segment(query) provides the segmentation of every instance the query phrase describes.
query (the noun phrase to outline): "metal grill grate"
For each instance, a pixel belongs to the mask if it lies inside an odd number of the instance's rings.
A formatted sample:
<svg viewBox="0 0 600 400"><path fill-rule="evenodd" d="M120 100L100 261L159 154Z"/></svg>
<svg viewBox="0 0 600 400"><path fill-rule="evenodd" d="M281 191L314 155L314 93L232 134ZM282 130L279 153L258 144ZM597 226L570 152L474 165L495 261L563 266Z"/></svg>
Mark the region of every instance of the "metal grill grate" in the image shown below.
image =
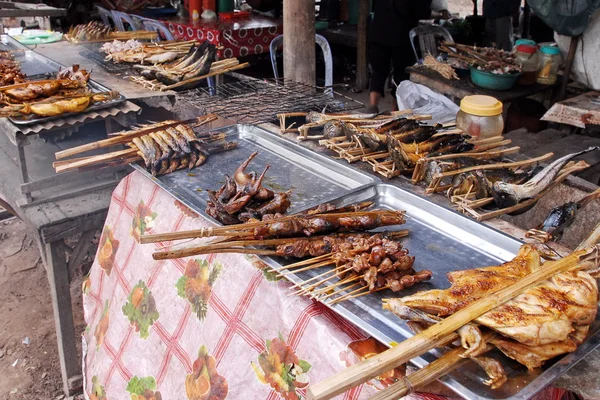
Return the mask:
<svg viewBox="0 0 600 400"><path fill-rule="evenodd" d="M277 114L283 113L317 111L334 112L362 108L364 104L334 91L330 88L321 88L281 79L277 80L273 79L263 80L238 78L237 82L231 82L211 88L204 87L180 93L177 96L205 113L213 113L237 123L253 124L275 120Z"/></svg>
<svg viewBox="0 0 600 400"><path fill-rule="evenodd" d="M93 61L104 69L108 72L114 74L127 74L133 71L133 69L130 65L124 64L120 64L105 60L106 55L98 51L90 50L82 50L78 53L82 56L88 59Z"/></svg>

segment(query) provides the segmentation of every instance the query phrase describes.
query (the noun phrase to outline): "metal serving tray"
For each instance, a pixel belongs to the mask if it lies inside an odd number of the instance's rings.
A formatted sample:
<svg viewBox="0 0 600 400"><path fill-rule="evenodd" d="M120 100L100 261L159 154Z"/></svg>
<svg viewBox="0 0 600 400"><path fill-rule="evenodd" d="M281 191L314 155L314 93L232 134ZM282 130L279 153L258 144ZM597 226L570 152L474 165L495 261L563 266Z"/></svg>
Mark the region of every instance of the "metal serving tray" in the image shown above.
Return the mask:
<svg viewBox="0 0 600 400"><path fill-rule="evenodd" d="M283 139L261 128L250 125L232 125L214 130L227 134L227 141L237 141L238 148L209 156L205 164L190 171L186 169L158 177L151 176L144 167L134 164L133 166L148 176L167 191L194 210L203 213L208 199L207 190L218 190L225 182L225 174L232 175L237 167L254 152L259 152L246 170L260 173L268 163L270 167L263 182L264 186L277 192L292 190L290 213L294 213L332 200L356 190L373 185L378 179L363 173Z"/></svg>
<svg viewBox="0 0 600 400"><path fill-rule="evenodd" d="M435 273L432 280L398 293L386 290L346 301L333 306L333 310L380 341L389 345L394 342L400 342L413 335L403 321L388 311L382 310L382 298L400 297L424 290L449 288L446 273L451 271L499 264L513 258L520 246L520 242L498 231L463 216L451 210L436 205L421 197L394 186L386 184L377 184L371 187L345 195L332 203L341 205L370 200L380 209L407 210L407 223L389 230L409 229L409 236L401 241L415 258L415 270L429 269ZM575 352L546 363L544 369L532 372L498 352L491 355L501 357L509 379L500 389L493 390L482 383L487 377L482 369L470 362L442 379L446 385L458 394L467 399L526 399L530 398L571 367L600 344L599 325L599 316L587 339ZM325 271L326 267L286 276L295 284ZM436 350L412 360L412 364L423 367L435 359L440 352ZM290 262L280 258L264 258L270 265L278 266Z"/></svg>
<svg viewBox="0 0 600 400"><path fill-rule="evenodd" d="M0 35L0 49L12 51L16 61L20 63L21 71L26 74L28 78L36 78L43 79L45 74L54 74L63 66L60 64L30 49L17 41L13 38L7 35ZM69 117L81 113L66 113L58 116L50 117L38 117L34 115L29 115L21 117L9 117L12 123L19 125L27 125ZM86 109L84 112L95 111L111 107L125 101L125 97L120 94L117 98L105 102L94 104ZM111 91L110 89L91 79L87 82L89 87L94 93Z"/></svg>

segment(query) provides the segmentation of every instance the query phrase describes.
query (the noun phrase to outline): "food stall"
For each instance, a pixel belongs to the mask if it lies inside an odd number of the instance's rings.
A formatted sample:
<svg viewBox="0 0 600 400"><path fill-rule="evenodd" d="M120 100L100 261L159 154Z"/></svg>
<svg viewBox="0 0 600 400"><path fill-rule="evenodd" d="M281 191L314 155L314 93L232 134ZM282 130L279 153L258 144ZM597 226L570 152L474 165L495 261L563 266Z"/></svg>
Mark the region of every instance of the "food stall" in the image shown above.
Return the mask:
<svg viewBox="0 0 600 400"><path fill-rule="evenodd" d="M551 154L528 161L505 137L472 138L450 125L425 125L431 117L406 110L390 115L367 115L352 111L361 105L339 94L299 83L253 79L230 73L227 82L212 88L204 85L180 92L154 92L173 98L172 116L128 126L111 136L55 151L55 170L78 173L131 164L135 171L120 181L95 218L89 228L103 227L95 260L82 288L86 328L83 334L83 391L91 399L138 398L330 398L347 390L344 398L394 398L408 393L418 399L460 395L466 398L558 398L564 393L550 384L590 353L595 361L598 338L596 282L587 271L598 267L597 230L588 229L578 242L585 242L579 253L553 243L550 248L523 244L525 232L495 217L535 206L587 165L576 157L598 150L583 148L562 158ZM580 313L554 307L544 315L544 325L561 332L541 338L530 330L538 321L497 326L480 316L493 309L511 315L501 304L510 300L514 313L524 311L514 297L540 282L559 296L577 286L590 290L577 298ZM534 190L514 196L501 186L484 186L469 171L505 171L510 189L534 181ZM434 292L449 295L449 286L464 294L450 299L444 312L422 306ZM170 62L191 63L202 43L185 49L162 49L154 55L176 54ZM584 209L577 214L578 221L596 225L598 205L591 189ZM105 54L113 64L121 51L151 72L165 74L167 68L145 65L133 48ZM546 281L584 263L575 283ZM466 326L472 340L446 350L458 337L453 332ZM68 268L56 266L61 281L53 292L68 291ZM452 391L434 395L429 384L439 378ZM71 362L64 370L66 389L75 387ZM566 222L545 233L554 239L570 229ZM459 271L482 283L479 288L462 284ZM521 344L526 351L539 350L534 361L520 357ZM65 254L54 244L47 265ZM69 335L69 325L62 313L61 337ZM439 336L414 333L431 325ZM137 83L120 79L110 88L121 92L120 85ZM413 300L409 309L402 309L398 299ZM62 360L73 360L74 354L62 349ZM491 270L503 278L485 281ZM543 160L549 165L540 171L533 167ZM546 353L535 345L556 345ZM454 158L469 159L469 163L449 163ZM66 236L67 228L55 236L57 242ZM57 311L65 296L57 296ZM495 336L483 327L497 328ZM200 57L211 51L206 44Z"/></svg>

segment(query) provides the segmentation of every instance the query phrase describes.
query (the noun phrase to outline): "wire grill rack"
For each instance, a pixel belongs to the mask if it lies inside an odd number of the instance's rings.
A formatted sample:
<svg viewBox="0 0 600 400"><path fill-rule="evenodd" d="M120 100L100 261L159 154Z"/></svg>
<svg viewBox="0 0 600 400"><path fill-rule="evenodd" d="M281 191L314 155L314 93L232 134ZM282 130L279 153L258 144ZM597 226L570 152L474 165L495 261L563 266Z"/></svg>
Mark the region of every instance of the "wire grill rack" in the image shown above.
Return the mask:
<svg viewBox="0 0 600 400"><path fill-rule="evenodd" d="M329 113L361 108L364 104L328 88L317 87L281 79L270 79L238 78L235 82L224 83L213 88L203 87L179 93L177 96L205 113L213 113L237 123L255 124L274 120L278 114L283 113L316 111Z"/></svg>
<svg viewBox="0 0 600 400"><path fill-rule="evenodd" d="M126 74L134 71L131 65L124 63L120 64L105 60L106 54L100 51L101 45L95 43L93 44L87 44L81 45L84 49L78 52L80 55L88 59L93 61L104 69L108 72L114 74Z"/></svg>

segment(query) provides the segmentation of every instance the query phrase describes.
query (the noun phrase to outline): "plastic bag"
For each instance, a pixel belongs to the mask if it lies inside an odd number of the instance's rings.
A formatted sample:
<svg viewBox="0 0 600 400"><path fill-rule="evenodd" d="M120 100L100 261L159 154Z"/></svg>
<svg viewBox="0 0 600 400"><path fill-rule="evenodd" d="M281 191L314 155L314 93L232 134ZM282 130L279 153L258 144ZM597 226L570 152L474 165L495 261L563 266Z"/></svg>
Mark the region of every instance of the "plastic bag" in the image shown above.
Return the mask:
<svg viewBox="0 0 600 400"><path fill-rule="evenodd" d="M426 86L414 83L408 80L403 80L397 88L396 94L399 110L410 109L416 114L428 114L432 115L432 119L429 123L442 123L454 120L460 108L449 99L443 95L434 92Z"/></svg>

